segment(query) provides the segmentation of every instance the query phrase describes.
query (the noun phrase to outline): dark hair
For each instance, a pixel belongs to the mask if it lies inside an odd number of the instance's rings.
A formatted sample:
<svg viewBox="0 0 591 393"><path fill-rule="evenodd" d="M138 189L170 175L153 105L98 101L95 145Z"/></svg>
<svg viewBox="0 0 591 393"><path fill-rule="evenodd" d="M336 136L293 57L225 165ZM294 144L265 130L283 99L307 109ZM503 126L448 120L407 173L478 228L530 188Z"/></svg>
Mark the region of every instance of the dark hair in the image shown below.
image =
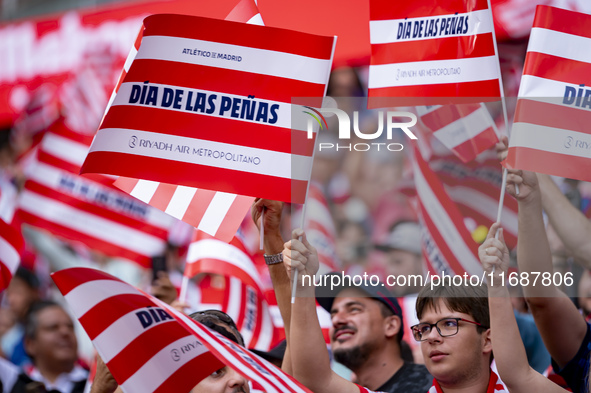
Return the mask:
<svg viewBox="0 0 591 393"><path fill-rule="evenodd" d="M485 327L477 327L479 333L484 332L490 325L490 319L488 301L488 294L486 286L474 286L467 284L458 286L454 285L441 285L432 287L429 283L419 292L416 304L416 313L419 320L426 308L432 308L437 311L439 307L439 301L441 301L452 311L464 313L472 316L474 320Z"/></svg>
<svg viewBox="0 0 591 393"><path fill-rule="evenodd" d="M243 347L245 346L244 340L236 325L229 315L217 310L206 310L204 311L199 311L189 315L190 318L198 322L222 335L232 341ZM224 328L224 326L230 329Z"/></svg>
<svg viewBox="0 0 591 393"><path fill-rule="evenodd" d="M35 290L39 289L40 285L39 279L32 271L20 265L14 275L14 278L19 278L28 286L32 289Z"/></svg>
<svg viewBox="0 0 591 393"><path fill-rule="evenodd" d="M25 318L24 333L24 337L31 339L35 338L38 328L39 324L38 315L41 311L49 307L57 307L63 310L63 308L57 303L53 301L45 300L41 300L33 303L30 307L27 313Z"/></svg>

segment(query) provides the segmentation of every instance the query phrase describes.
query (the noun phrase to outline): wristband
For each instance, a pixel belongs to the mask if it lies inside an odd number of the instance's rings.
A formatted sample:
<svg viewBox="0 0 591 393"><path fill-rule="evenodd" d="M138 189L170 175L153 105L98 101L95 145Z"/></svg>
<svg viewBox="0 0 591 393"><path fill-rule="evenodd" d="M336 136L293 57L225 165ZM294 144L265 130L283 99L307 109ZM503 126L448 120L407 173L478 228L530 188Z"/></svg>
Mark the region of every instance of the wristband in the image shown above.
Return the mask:
<svg viewBox="0 0 591 393"><path fill-rule="evenodd" d="M281 253L276 254L270 255L264 254L264 258L267 265L273 265L278 264L283 262L283 254Z"/></svg>

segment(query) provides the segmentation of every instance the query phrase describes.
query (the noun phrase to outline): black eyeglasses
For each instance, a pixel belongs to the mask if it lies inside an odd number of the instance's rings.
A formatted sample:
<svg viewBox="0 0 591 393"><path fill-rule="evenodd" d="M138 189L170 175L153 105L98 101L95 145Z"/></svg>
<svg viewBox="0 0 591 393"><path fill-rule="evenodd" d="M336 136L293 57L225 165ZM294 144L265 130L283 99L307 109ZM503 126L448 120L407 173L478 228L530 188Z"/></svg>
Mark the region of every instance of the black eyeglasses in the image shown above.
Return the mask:
<svg viewBox="0 0 591 393"><path fill-rule="evenodd" d="M198 317L202 316L207 317L212 317L222 322L228 326L234 331L236 340L235 340L239 345L244 346L244 339L240 333L238 328L233 319L227 314L223 312L218 310L211 309L209 310L199 311L192 313L189 317L199 322L204 322ZM211 328L217 331L214 326L207 326ZM225 336L225 332L217 332Z"/></svg>
<svg viewBox="0 0 591 393"><path fill-rule="evenodd" d="M416 341L425 341L432 330L433 327L435 327L441 337L447 337L452 336L457 334L459 330L459 321L467 322L478 326L483 328L487 328L485 326L477 322L472 321L461 318L445 318L440 320L433 324L426 323L422 323L412 326L411 330Z"/></svg>

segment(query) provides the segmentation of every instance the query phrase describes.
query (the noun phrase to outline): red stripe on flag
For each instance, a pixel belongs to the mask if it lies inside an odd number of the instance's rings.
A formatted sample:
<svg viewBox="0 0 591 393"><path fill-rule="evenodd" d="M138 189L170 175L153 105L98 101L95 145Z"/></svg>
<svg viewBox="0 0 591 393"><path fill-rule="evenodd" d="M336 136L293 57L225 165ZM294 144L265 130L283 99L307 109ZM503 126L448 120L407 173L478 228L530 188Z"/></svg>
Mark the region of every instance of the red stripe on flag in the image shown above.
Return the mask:
<svg viewBox="0 0 591 393"><path fill-rule="evenodd" d="M119 383L122 384L130 377L134 374L146 363L146 359L150 359L170 343L189 335L191 334L180 325L173 321L161 322L148 329L143 332L124 348L112 359L107 363L108 369L115 371L114 375ZM141 351L142 356L134 356Z"/></svg>
<svg viewBox="0 0 591 393"><path fill-rule="evenodd" d="M393 87L375 88L369 89L368 108L380 108L392 106L424 105L445 104L454 104L474 102L474 98L478 98L478 101L496 101L500 95L500 91L498 79L491 79L491 80L468 82L445 84L420 85Z"/></svg>
<svg viewBox="0 0 591 393"><path fill-rule="evenodd" d="M14 226L7 223L0 218L0 237L4 238L12 247L18 252L23 251L25 242L20 231L20 227L18 228Z"/></svg>
<svg viewBox="0 0 591 393"><path fill-rule="evenodd" d="M536 11L536 15L534 20L533 27L537 27L580 36L588 38L591 38L591 31L589 28L589 24L591 21L591 15L572 11L559 8L541 5L538 5Z"/></svg>
<svg viewBox="0 0 591 393"><path fill-rule="evenodd" d="M524 67L523 75L530 75L542 78L579 85L580 84L591 85L591 64L579 61L536 52L528 52ZM559 91L560 97L565 92Z"/></svg>
<svg viewBox="0 0 591 393"><path fill-rule="evenodd" d="M495 52L492 32L477 35L454 37L448 37L414 41L402 41L393 43L381 44L372 44L371 65L424 61L443 60L463 58L472 58L494 56ZM478 41L478 45L474 44Z"/></svg>
<svg viewBox="0 0 591 393"><path fill-rule="evenodd" d="M106 299L95 306L88 312L79 318L80 323L84 326L89 338L93 340L112 324L125 315L137 309L153 306L153 302L141 294L120 294Z"/></svg>
<svg viewBox="0 0 591 393"><path fill-rule="evenodd" d="M158 187L149 202L150 205L163 211L165 211L167 208L178 186L165 183L159 183Z"/></svg>
<svg viewBox="0 0 591 393"><path fill-rule="evenodd" d="M304 155L312 155L315 139L307 139L307 131L294 130L233 119L220 118L196 113L187 113L149 107L121 105L111 107L101 127L102 129L113 128L133 129L170 135L174 135L250 147L295 154ZM215 129L224 131L222 132L211 132Z"/></svg>
<svg viewBox="0 0 591 393"><path fill-rule="evenodd" d="M65 296L73 289L87 282L98 280L112 279L115 281L119 281L99 270L96 269L77 267L67 269L55 272L51 274L51 278L59 288L63 296Z"/></svg>
<svg viewBox="0 0 591 393"><path fill-rule="evenodd" d="M571 107L525 99L519 99L517 104L514 123L526 123L575 131L587 134L591 134L591 130L588 125L591 124L591 112L575 107Z"/></svg>
<svg viewBox="0 0 591 393"><path fill-rule="evenodd" d="M420 116L420 120L432 131L436 131L476 111L481 108L479 104L468 104L461 106L444 106L436 109L424 115Z"/></svg>
<svg viewBox="0 0 591 393"><path fill-rule="evenodd" d="M415 2L399 1L394 3L390 0L371 0L370 5L370 20L381 20L400 19L431 16L445 15L449 15L471 11L483 10L488 8L487 0L449 0L445 2L438 0L421 0L420 3Z"/></svg>
<svg viewBox="0 0 591 393"><path fill-rule="evenodd" d="M208 207L215 195L217 191L208 190L199 188L194 195L186 212L183 217L183 221L185 221L194 226L198 227L199 223L203 217Z"/></svg>
<svg viewBox="0 0 591 393"><path fill-rule="evenodd" d="M153 393L164 393L189 391L195 386L190 386L192 381L197 380L201 380L211 375L212 370L218 370L224 367L226 365L218 359L210 352L201 355L191 360L178 369L157 388ZM207 368L203 366L207 364Z"/></svg>
<svg viewBox="0 0 591 393"><path fill-rule="evenodd" d="M38 157L38 161L49 165L56 168L67 172L71 174L78 175L80 170L80 165L71 163L63 160L49 153L48 153L41 149L39 149L37 153Z"/></svg>
<svg viewBox="0 0 591 393"><path fill-rule="evenodd" d="M242 23L182 15L160 15L148 16L144 21L144 36L168 36L181 37L261 49L298 55L320 59L330 60L333 43L333 37L321 36L264 26L249 25ZM292 44L285 46L285 40L291 40ZM240 34L236 33L235 28L239 30Z"/></svg>
<svg viewBox="0 0 591 393"><path fill-rule="evenodd" d="M290 201L294 203L304 203L307 186L307 181L289 179L243 172L237 175L238 171L172 161L167 161L167 167L162 169L162 159L140 156L134 156L132 162L127 154L112 152L90 152L82 168L81 173L87 172L94 173L115 174L130 177L136 177L156 181L160 181L199 188L206 181L211 188L226 192L283 201ZM192 173L192 179L187 178L186 173ZM125 162L129 165L122 167L119 162ZM233 179L233 183L228 183L228 179ZM200 174L205 170L205 174Z"/></svg>
<svg viewBox="0 0 591 393"><path fill-rule="evenodd" d="M591 160L588 158L573 156L545 151L524 147L509 147L507 159L505 162L507 167L538 172L562 177L579 179L585 181L591 181Z"/></svg>
<svg viewBox="0 0 591 393"><path fill-rule="evenodd" d="M219 239L226 239L231 240L236 233L236 228L238 228L245 217L241 217L242 213L246 211L248 212L253 202L253 198L248 198L238 195L232 204L226 215L226 217L216 232L215 237Z"/></svg>
<svg viewBox="0 0 591 393"><path fill-rule="evenodd" d="M119 177L113 184L114 186L123 191L129 194L130 194L138 183L139 179L128 178L124 177Z"/></svg>
<svg viewBox="0 0 591 393"><path fill-rule="evenodd" d="M230 12L224 20L247 23L251 18L259 13L257 6L253 0L241 0Z"/></svg>
<svg viewBox="0 0 591 393"><path fill-rule="evenodd" d="M492 127L489 128L476 135L451 149L463 162L468 162L474 160L479 154L488 149L498 142L498 138Z"/></svg>
<svg viewBox="0 0 591 393"><path fill-rule="evenodd" d="M0 260L0 291L2 291L8 287L12 278L12 273L4 263Z"/></svg>
<svg viewBox="0 0 591 393"><path fill-rule="evenodd" d="M318 107L321 106L325 88L323 84L319 84L292 79L235 70L169 61L150 59L136 59L129 71L124 82L138 82L142 83L148 80L152 83L156 83L244 96L254 95L256 99L264 99L290 103L293 97L320 97L307 105Z"/></svg>

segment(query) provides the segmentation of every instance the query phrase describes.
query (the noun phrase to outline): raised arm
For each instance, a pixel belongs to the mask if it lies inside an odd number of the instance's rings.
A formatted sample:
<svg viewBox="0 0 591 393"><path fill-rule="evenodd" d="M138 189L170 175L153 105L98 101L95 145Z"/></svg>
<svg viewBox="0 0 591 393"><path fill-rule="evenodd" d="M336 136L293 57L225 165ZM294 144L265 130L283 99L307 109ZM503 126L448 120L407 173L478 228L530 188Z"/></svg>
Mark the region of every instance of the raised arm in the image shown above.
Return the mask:
<svg viewBox="0 0 591 393"><path fill-rule="evenodd" d="M544 342L551 356L562 369L577 353L587 331L587 325L570 299L554 286L552 279L549 286L543 285L548 283L538 279L537 285L523 285L524 293ZM507 191L517 198L519 204L518 219L518 264L520 271L530 273L530 279L535 274L554 273L549 245L545 230L542 213L542 199L536 173L518 170L510 170L507 179ZM520 195L515 195L515 184L519 185Z"/></svg>
<svg viewBox="0 0 591 393"><path fill-rule="evenodd" d="M298 285L297 296L292 307L291 332L290 331L292 366L294 371L293 376L311 390L316 393L359 393L359 388L354 384L342 378L332 371L328 352L317 316L315 297L315 287L309 283L305 277L314 277L319 267L317 251L308 243L302 230L295 230L292 235L292 240L285 244L284 255L284 263L290 277L293 270L298 269ZM301 242L297 239L303 235Z"/></svg>
<svg viewBox="0 0 591 393"><path fill-rule="evenodd" d="M591 269L591 222L576 207L572 205L554 182L548 175L542 174L538 174L542 198L543 208L547 215L552 226L567 249L572 253L576 260L580 263L587 269Z"/></svg>
<svg viewBox="0 0 591 393"><path fill-rule="evenodd" d="M488 279L488 285L491 337L494 355L498 371L501 379L506 385L511 393L528 393L534 391L553 393L565 392L566 391L530 367L514 314L508 289L506 285L507 272L509 264L509 254L499 224L493 224L484 243L479 247L479 256L487 275L492 274L493 266L495 270L494 277ZM495 232L500 229L499 240L495 239ZM501 285L502 281L501 275L505 276L505 285Z"/></svg>
<svg viewBox="0 0 591 393"><path fill-rule="evenodd" d="M264 228L264 254L271 255L281 254L283 250L284 242L281 235L280 226L283 206L283 202L257 198L251 210L252 219L260 230L260 218L264 209ZM291 316L290 291L290 281L282 262L276 264L268 265L269 271L276 298L282 319L283 319L286 336L286 349L282 365L282 369L288 374L293 375L291 367L289 336L289 332Z"/></svg>

